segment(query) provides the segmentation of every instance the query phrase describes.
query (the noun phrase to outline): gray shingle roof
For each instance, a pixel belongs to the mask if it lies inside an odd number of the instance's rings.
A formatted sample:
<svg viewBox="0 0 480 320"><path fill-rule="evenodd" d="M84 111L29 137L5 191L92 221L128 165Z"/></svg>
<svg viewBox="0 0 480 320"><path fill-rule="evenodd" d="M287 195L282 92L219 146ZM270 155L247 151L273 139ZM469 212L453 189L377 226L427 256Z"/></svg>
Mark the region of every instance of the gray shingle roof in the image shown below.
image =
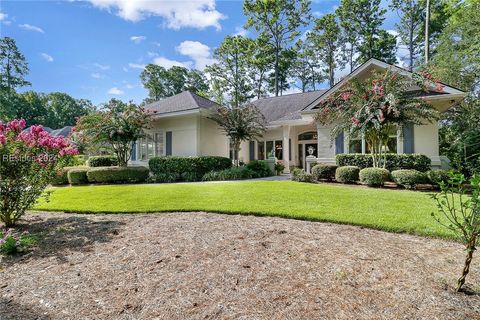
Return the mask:
<svg viewBox="0 0 480 320"><path fill-rule="evenodd" d="M271 97L257 100L252 102L262 113L265 117L268 123L274 121L296 120L301 118L300 112L306 107L328 90L318 90L302 93L298 93L275 97Z"/></svg>
<svg viewBox="0 0 480 320"><path fill-rule="evenodd" d="M155 114L162 114L175 112L192 110L197 109L213 109L220 106L214 102L189 91L185 91L178 94L149 104L145 106L146 110L155 112Z"/></svg>

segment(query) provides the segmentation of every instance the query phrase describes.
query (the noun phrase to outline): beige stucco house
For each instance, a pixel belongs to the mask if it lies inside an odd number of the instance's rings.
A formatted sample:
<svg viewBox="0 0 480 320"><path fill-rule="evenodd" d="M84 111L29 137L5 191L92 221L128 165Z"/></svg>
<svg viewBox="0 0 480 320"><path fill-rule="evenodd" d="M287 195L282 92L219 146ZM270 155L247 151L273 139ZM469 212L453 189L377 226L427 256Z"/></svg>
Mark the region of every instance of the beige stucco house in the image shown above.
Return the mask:
<svg viewBox="0 0 480 320"><path fill-rule="evenodd" d="M373 70L391 68L410 76L410 72L375 59L370 59L355 70L330 89L300 93L262 99L253 102L265 116L268 124L268 129L262 138L257 141L243 142L239 156L241 161L246 162L255 159L264 159L274 152L277 159L285 164L287 173L292 165L304 168L310 167L306 160L310 161L329 163L335 162L335 155L339 153L368 153L364 138L350 139L345 136L335 137L333 144L330 134L330 128L318 125L312 119L320 103L354 76L361 79L367 78ZM132 154L132 163L145 164L150 157L167 155L182 156L191 156L214 155L229 157L231 153L229 141L217 124L207 117L218 107L216 103L187 91L147 105L146 109L153 113L147 137L135 143ZM388 146L390 152L403 153L420 153L429 156L432 161L432 166L439 167L442 163L439 151L438 124L428 124L403 128L403 132L392 132L393 142ZM463 99L466 93L446 85L442 93L433 89L424 95L437 109L443 112ZM412 87L412 91L421 89Z"/></svg>

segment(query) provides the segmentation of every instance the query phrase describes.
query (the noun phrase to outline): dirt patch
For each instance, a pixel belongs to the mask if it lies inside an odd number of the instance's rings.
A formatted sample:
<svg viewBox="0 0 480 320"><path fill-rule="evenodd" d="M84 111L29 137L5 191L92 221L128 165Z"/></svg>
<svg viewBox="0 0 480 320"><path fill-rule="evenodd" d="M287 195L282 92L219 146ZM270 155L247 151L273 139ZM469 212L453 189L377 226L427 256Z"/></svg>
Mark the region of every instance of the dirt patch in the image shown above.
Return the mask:
<svg viewBox="0 0 480 320"><path fill-rule="evenodd" d="M3 258L0 273L0 319L284 319L480 319L480 296L453 293L451 288L463 263L463 253L459 244L440 240L388 233L357 227L265 217L224 215L205 213L172 213L153 215L93 215L37 214L29 215L27 225L32 231L44 230L44 237L35 250L27 255ZM480 282L479 259L474 260L468 283L473 287Z"/></svg>

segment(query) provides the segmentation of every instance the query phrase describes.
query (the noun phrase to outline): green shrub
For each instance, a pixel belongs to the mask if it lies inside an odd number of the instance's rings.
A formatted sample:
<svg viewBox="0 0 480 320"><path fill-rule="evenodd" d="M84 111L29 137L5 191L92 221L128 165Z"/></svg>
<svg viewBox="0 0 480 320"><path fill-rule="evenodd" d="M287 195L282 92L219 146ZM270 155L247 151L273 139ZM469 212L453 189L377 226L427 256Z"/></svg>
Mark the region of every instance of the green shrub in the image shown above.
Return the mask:
<svg viewBox="0 0 480 320"><path fill-rule="evenodd" d="M359 171L359 178L361 183L370 186L383 186L385 182L389 180L390 178L390 174L388 170L386 169L380 168L376 168L370 167L372 168L365 168Z"/></svg>
<svg viewBox="0 0 480 320"><path fill-rule="evenodd" d="M337 168L337 166L333 164L317 164L311 169L313 178L318 181L321 180L326 180L333 181L335 178L335 172Z"/></svg>
<svg viewBox="0 0 480 320"><path fill-rule="evenodd" d="M105 167L116 166L118 165L118 161L116 157L112 156L93 156L89 158L87 162L89 167Z"/></svg>
<svg viewBox="0 0 480 320"><path fill-rule="evenodd" d="M211 171L219 171L230 168L233 164L229 158L214 156L190 157L185 157L167 156L165 157L154 157L149 160L149 167L154 177L155 181L162 182L189 181L200 181L205 174Z"/></svg>
<svg viewBox="0 0 480 320"><path fill-rule="evenodd" d="M386 155L386 169L390 171L404 169L414 169L423 172L430 170L431 164L431 159L424 155L420 154L397 154L391 153ZM338 166L356 166L362 169L368 167L372 167L373 163L372 158L370 154L338 154L336 157L336 161Z"/></svg>
<svg viewBox="0 0 480 320"><path fill-rule="evenodd" d="M37 241L37 236L32 235L26 231L20 233L14 229L10 228L4 231L0 229L0 253L11 254L24 251L30 246L34 245Z"/></svg>
<svg viewBox="0 0 480 320"><path fill-rule="evenodd" d="M149 170L145 167L137 166L139 167L101 167L89 169L87 173L88 181L91 183L141 183L146 181L149 175Z"/></svg>
<svg viewBox="0 0 480 320"><path fill-rule="evenodd" d="M172 183L177 181L177 175L175 174L163 173L152 176L149 179L150 182L163 183Z"/></svg>
<svg viewBox="0 0 480 320"><path fill-rule="evenodd" d="M446 183L448 182L449 178L449 172L446 170L438 169L434 169L436 170L431 170L426 173L429 181L432 185L436 185L436 186L440 185L441 182Z"/></svg>
<svg viewBox="0 0 480 320"><path fill-rule="evenodd" d="M360 168L356 166L345 166L341 167L337 167L335 174L335 179L337 182L344 183L353 183L359 180L359 174Z"/></svg>
<svg viewBox="0 0 480 320"><path fill-rule="evenodd" d="M73 168L69 170L67 174L68 178L68 182L72 185L88 184L87 171L90 170L86 167L82 168Z"/></svg>
<svg viewBox="0 0 480 320"><path fill-rule="evenodd" d="M403 169L401 170L396 170L391 172L392 179L398 185L402 186L408 189L411 189L415 188L417 184L426 183L426 174L421 172L417 170L407 169Z"/></svg>
<svg viewBox="0 0 480 320"><path fill-rule="evenodd" d="M302 169L296 168L292 171L291 175L291 179L292 181L303 182L313 182L313 176L309 173Z"/></svg>
<svg viewBox="0 0 480 320"><path fill-rule="evenodd" d="M65 185L69 183L68 178L68 171L72 169L80 169L84 168L88 169L88 167L84 166L67 166L57 170L56 175L51 183L53 185Z"/></svg>
<svg viewBox="0 0 480 320"><path fill-rule="evenodd" d="M234 167L220 171L212 171L204 175L202 178L203 181L215 181L236 180L249 179L254 176L254 172L245 166L239 167Z"/></svg>
<svg viewBox="0 0 480 320"><path fill-rule="evenodd" d="M258 178L271 176L274 174L273 173L270 169L266 161L258 160L252 160L247 164L247 168L254 172L254 178Z"/></svg>
<svg viewBox="0 0 480 320"><path fill-rule="evenodd" d="M275 165L275 171L277 175L279 175L284 171L285 167L286 166L279 162L276 162Z"/></svg>

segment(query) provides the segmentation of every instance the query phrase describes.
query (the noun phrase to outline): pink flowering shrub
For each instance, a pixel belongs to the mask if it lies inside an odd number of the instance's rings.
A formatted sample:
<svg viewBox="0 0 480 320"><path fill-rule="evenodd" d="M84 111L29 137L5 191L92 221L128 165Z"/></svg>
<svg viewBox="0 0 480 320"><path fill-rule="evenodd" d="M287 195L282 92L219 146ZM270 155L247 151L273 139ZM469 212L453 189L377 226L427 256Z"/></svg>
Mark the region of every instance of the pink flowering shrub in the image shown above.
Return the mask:
<svg viewBox="0 0 480 320"><path fill-rule="evenodd" d="M11 121L6 124L0 121L0 220L8 227L12 226L35 202L41 195L55 174L57 166L64 158L77 154L77 149L62 137L53 137L40 126L33 126L27 131L22 131L25 127L25 121L21 119Z"/></svg>
<svg viewBox="0 0 480 320"><path fill-rule="evenodd" d="M432 90L443 90L443 85L426 73L418 74L411 78L391 70L387 70L383 72L374 72L371 77L365 80L352 79L337 92L323 101L315 118L321 125L333 125L332 138L343 132L350 137L364 136L372 155L374 167L384 167L386 163L385 157L388 150L387 146L392 133L409 124L422 124L426 121L431 122L438 119L439 113L422 96Z"/></svg>

